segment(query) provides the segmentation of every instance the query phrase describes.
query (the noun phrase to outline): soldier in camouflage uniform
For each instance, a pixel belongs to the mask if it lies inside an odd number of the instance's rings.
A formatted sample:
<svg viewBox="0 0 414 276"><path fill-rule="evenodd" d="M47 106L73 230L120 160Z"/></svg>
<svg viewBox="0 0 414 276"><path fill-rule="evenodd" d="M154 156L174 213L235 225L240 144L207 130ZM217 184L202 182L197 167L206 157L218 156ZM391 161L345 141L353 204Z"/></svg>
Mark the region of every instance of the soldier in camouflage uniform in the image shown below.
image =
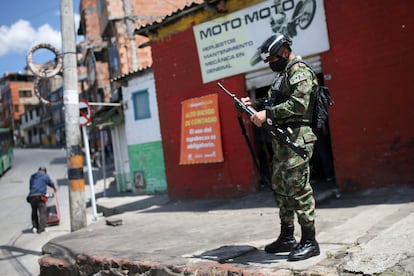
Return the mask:
<svg viewBox="0 0 414 276"><path fill-rule="evenodd" d="M309 155L305 160L284 144L273 141L274 156L272 162L273 166L272 181L275 200L280 210L279 215L281 222L281 231L277 240L265 247L265 251L269 253L290 252L288 256L289 261L303 260L320 254L319 246L315 238L315 201L309 179L310 173L309 159L311 158L316 137L310 126L311 112L308 108L312 91L317 84L317 79L315 74L306 64L302 62L300 57L295 57L291 50L291 40L282 34L276 34L267 39L260 48L262 60L269 64L270 68L278 74L270 89L266 109L256 113L249 119L260 128L265 121L269 124L276 125L290 133L292 142L306 146ZM297 244L294 234L294 218L296 212L302 233L301 241ZM247 105L252 105L249 97L240 99Z"/></svg>

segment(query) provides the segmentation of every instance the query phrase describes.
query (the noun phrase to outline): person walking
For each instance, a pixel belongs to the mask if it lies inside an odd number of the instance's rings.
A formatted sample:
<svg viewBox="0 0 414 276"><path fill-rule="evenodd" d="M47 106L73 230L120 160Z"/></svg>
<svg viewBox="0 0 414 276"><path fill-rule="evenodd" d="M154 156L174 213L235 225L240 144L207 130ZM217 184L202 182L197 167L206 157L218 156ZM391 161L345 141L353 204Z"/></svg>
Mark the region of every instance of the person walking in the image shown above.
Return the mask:
<svg viewBox="0 0 414 276"><path fill-rule="evenodd" d="M311 128L311 109L309 105L313 89L318 85L317 78L313 70L298 57L294 55L291 49L292 41L284 35L278 33L265 40L259 49L261 58L277 75L269 90L265 108L250 117L251 122L260 128L265 122L271 125L276 125L289 133L291 141L299 145L305 145L309 155L304 159L287 146L274 140L272 144L274 152L272 163L272 186L275 201L278 205L281 229L277 240L265 246L265 252L270 253L289 252L288 261L301 261L320 254L320 249L315 237L315 200L313 196L313 190L310 184L310 168L309 161L312 156L314 144L317 139ZM301 239L298 244L294 235L294 224L295 212L301 227ZM244 104L249 105L253 104L249 97L240 98Z"/></svg>
<svg viewBox="0 0 414 276"><path fill-rule="evenodd" d="M47 192L47 186L51 187L56 193L56 187L55 185L47 173L47 169L44 167L40 167L37 172L31 175L30 180L30 189L28 197L27 195L27 200L31 205L32 210L31 217L33 226L32 231L40 234L46 230L47 210L46 206L47 198L46 194Z"/></svg>

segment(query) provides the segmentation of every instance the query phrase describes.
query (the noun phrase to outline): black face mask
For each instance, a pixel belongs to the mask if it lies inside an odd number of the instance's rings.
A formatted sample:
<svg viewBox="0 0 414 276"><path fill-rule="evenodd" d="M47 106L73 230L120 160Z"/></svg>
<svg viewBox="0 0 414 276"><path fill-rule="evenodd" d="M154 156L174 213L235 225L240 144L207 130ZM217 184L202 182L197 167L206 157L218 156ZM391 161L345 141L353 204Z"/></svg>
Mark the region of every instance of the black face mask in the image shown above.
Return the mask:
<svg viewBox="0 0 414 276"><path fill-rule="evenodd" d="M284 57L278 56L278 60L275 62L271 62L269 63L269 67L270 67L272 71L277 72L281 72L286 68L288 61L288 59Z"/></svg>

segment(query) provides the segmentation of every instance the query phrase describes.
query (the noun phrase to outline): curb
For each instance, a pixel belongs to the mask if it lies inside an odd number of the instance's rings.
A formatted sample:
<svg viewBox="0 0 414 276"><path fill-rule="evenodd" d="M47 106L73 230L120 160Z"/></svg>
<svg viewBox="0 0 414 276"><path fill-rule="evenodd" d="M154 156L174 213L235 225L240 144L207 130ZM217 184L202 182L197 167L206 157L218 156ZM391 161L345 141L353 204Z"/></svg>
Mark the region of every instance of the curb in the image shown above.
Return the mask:
<svg viewBox="0 0 414 276"><path fill-rule="evenodd" d="M70 262L60 259L54 258L49 255L43 255L39 260L38 262L40 267L40 274L38 275L45 276L57 276L55 275L64 276L74 276L79 275L75 262Z"/></svg>
<svg viewBox="0 0 414 276"><path fill-rule="evenodd" d="M265 273L255 272L240 268L231 264L222 264L214 262L198 262L190 265L174 266L163 265L155 262L145 261L139 262L126 259L120 259L108 256L101 256L82 254L77 256L75 262L69 262L54 258L48 255L45 255L39 259L40 269L40 276L53 276L98 275L116 276L123 275L169 276L190 275L208 275L213 276L232 275L255 276L291 276L295 275L293 271L286 269L281 269L275 272L269 273Z"/></svg>

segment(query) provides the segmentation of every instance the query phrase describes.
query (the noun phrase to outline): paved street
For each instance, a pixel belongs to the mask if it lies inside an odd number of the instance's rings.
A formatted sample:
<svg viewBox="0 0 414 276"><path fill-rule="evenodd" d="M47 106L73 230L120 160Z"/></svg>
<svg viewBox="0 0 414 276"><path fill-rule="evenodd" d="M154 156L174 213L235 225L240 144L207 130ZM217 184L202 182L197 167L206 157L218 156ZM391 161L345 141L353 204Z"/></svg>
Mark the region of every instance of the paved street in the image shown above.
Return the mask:
<svg viewBox="0 0 414 276"><path fill-rule="evenodd" d="M104 218L84 229L54 239L42 248L49 254L44 257L42 263L44 268L52 268L45 275L53 275L53 264L58 263L76 275L76 271L113 272L121 273L119 268L122 263L122 273L140 271L146 275L157 275L161 271L167 275L202 275L226 275L233 273L237 275L295 275L300 272L309 275L414 275L414 250L411 246L414 242L414 188L409 186L372 189L348 194L343 194L341 198L328 198L317 203L317 237L322 251L319 256L298 262L287 262L285 254L268 254L263 251L264 245L276 238L279 232L278 211L269 192L259 192L237 199L194 200L170 202L164 195L148 196L124 196L98 199L97 204L101 208L123 213ZM122 225L110 226L107 221L122 221ZM296 223L295 236L300 239L299 227Z"/></svg>
<svg viewBox="0 0 414 276"><path fill-rule="evenodd" d="M107 218L99 216L98 221L92 221L92 208L87 209L88 227L75 232L70 232L67 180L66 152L59 149L16 149L14 167L0 178L1 195L0 216L3 222L0 232L0 264L3 275L39 275L39 257L43 265L54 266L49 260L58 260L76 275L78 269L91 269L96 272L106 270L95 265L102 264L116 272L117 264L122 263L129 269L141 269L149 274L161 271L174 275L169 269L174 269L175 273L212 273L237 272L246 274L255 272L264 275L292 275L292 271L311 273L315 275L338 275L338 271L344 271L350 275L414 275L414 253L412 245L414 241L414 188L409 186L372 189L350 194L343 194L341 198L331 198L317 203L317 238L321 247L321 255L302 262L287 262L284 254L266 254L263 250L264 245L277 237L279 231L278 210L268 192L258 192L239 199L222 199L179 201L171 202L166 195L145 196L110 194L109 198L97 198L98 209L112 215ZM60 225L49 227L49 231L40 235L31 233L30 207L25 200L28 190L28 178L41 165L48 167L50 175L59 185L59 196L62 219ZM122 222L119 226L107 226L107 219ZM97 181L95 188L97 194L102 193L102 181ZM79 267L72 267L68 260L79 262ZM89 199L89 185L84 193ZM322 194L318 192L316 196L323 200ZM295 235L300 239L298 226ZM48 254L42 256L42 249ZM45 275L59 275L53 272Z"/></svg>
<svg viewBox="0 0 414 276"><path fill-rule="evenodd" d="M65 150L59 149L15 149L14 166L0 178L0 218L2 222L2 226L0 229L0 266L2 271L2 275L39 275L39 270L38 258L41 256L41 247L51 239L70 232L69 204L67 182L67 162ZM30 175L36 171L40 165L47 167L48 173L59 187L58 192L59 203L61 212L61 223L57 226L48 227L48 233L35 234L31 232L31 210L30 205L25 201L29 190L29 181ZM91 214L88 214L88 221L91 222ZM88 190L84 193L89 195ZM90 189L87 185L85 189Z"/></svg>

